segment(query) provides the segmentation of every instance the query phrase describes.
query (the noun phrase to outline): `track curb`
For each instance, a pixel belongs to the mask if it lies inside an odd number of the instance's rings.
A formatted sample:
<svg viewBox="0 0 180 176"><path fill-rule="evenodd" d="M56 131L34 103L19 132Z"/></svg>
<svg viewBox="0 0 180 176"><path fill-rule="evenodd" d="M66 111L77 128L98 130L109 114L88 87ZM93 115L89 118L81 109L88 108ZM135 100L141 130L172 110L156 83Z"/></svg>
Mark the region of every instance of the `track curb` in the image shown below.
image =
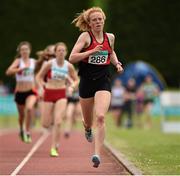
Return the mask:
<svg viewBox="0 0 180 176"><path fill-rule="evenodd" d="M104 145L107 150L123 165L130 173L130 174L135 175L143 175L142 171L139 169L131 162L126 158L124 154L123 154L119 151L117 150L110 144L106 141L105 141Z"/></svg>

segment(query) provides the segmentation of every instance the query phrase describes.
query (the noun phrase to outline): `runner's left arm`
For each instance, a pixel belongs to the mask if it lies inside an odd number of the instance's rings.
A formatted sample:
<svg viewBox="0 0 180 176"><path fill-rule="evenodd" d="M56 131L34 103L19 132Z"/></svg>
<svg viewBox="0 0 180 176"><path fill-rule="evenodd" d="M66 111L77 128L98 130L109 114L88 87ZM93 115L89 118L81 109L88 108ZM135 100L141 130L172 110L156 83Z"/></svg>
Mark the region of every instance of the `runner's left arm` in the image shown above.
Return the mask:
<svg viewBox="0 0 180 176"><path fill-rule="evenodd" d="M115 36L112 34L108 33L108 36L112 50L111 57L110 55L111 62L116 68L118 73L124 72L123 71L122 64L118 59L116 54L114 50Z"/></svg>
<svg viewBox="0 0 180 176"><path fill-rule="evenodd" d="M69 83L70 83L72 88L75 90L78 88L79 80L77 73L74 67L70 62L68 66L69 68L69 75L70 79L69 77Z"/></svg>

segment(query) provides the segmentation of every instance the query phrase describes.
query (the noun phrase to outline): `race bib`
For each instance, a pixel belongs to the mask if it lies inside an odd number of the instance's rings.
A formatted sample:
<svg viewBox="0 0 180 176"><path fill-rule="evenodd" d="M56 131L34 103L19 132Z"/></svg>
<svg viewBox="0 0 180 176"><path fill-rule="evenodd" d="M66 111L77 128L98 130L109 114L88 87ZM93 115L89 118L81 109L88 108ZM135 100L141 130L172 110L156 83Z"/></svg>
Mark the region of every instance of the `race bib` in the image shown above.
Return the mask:
<svg viewBox="0 0 180 176"><path fill-rule="evenodd" d="M22 73L23 73L24 76L29 76L33 75L33 70L29 68L25 68L27 69L24 69Z"/></svg>
<svg viewBox="0 0 180 176"><path fill-rule="evenodd" d="M106 50L102 51L101 51L95 54L89 56L88 63L90 64L94 64L98 65L105 64L107 63L108 55L108 51Z"/></svg>
<svg viewBox="0 0 180 176"><path fill-rule="evenodd" d="M56 80L62 80L66 79L66 75L59 71L55 69L53 69L52 72L52 78Z"/></svg>

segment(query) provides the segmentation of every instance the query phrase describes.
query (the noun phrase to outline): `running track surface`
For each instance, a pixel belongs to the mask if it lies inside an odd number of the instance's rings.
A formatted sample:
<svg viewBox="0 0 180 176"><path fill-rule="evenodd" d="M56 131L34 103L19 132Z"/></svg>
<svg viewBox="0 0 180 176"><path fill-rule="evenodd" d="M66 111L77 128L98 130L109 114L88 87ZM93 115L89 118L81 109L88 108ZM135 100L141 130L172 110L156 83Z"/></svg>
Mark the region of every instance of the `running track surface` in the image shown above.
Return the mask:
<svg viewBox="0 0 180 176"><path fill-rule="evenodd" d="M30 144L25 144L19 140L17 131L10 131L8 132L0 133L0 175L129 175L125 168L110 154L107 150L103 149L102 156L102 160L101 164L99 168L93 168L92 166L91 157L93 153L94 144L87 142L82 132L74 131L69 138L65 138L62 134L60 140L59 157L53 158L49 156L49 150L51 142L51 137L49 133L44 133L37 131L32 134L33 142Z"/></svg>

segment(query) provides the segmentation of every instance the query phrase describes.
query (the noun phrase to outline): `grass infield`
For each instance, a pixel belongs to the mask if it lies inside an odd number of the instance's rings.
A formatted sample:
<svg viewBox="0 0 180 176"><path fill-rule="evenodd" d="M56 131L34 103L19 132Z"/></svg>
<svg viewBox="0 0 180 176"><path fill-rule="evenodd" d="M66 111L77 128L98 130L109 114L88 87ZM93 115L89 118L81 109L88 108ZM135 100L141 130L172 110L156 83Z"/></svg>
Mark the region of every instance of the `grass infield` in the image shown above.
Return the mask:
<svg viewBox="0 0 180 176"><path fill-rule="evenodd" d="M160 118L153 118L153 125L152 129L142 129L135 127L131 129L120 128L114 127L114 122L110 114L106 119L106 138L114 147L122 152L126 156L128 160L132 161L136 166L142 170L144 174L168 175L174 174L179 175L180 173L180 134L163 134L160 129Z"/></svg>

